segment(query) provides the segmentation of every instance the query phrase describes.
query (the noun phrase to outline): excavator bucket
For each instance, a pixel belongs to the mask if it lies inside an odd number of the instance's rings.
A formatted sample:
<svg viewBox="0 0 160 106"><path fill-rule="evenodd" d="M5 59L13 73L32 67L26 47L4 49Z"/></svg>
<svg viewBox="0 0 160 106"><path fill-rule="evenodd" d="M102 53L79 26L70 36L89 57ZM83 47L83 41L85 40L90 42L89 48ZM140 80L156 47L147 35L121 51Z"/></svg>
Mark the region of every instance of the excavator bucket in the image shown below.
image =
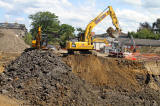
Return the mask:
<svg viewBox="0 0 160 106"><path fill-rule="evenodd" d="M116 30L115 30L111 27L110 26L107 30L107 34L108 33L110 37L114 38L118 38L120 35L120 31Z"/></svg>
<svg viewBox="0 0 160 106"><path fill-rule="evenodd" d="M118 38L120 35L119 31L115 31L110 35L114 38Z"/></svg>

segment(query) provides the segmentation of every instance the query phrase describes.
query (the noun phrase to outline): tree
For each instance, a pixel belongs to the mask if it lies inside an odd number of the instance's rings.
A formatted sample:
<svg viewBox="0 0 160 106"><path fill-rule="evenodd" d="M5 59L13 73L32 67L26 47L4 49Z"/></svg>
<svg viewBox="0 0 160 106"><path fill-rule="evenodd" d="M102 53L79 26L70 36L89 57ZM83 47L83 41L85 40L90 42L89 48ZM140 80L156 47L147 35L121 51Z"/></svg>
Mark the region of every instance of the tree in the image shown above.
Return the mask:
<svg viewBox="0 0 160 106"><path fill-rule="evenodd" d="M85 34L85 30L82 29L82 28L78 28L76 29L78 33L77 36L80 41L81 37L81 36Z"/></svg>
<svg viewBox="0 0 160 106"><path fill-rule="evenodd" d="M152 31L145 28L146 29L141 29L140 31L136 32L129 32L128 35L132 35L134 38L147 39L153 39L157 40L160 39L160 35L158 34L154 34Z"/></svg>
<svg viewBox="0 0 160 106"><path fill-rule="evenodd" d="M29 33L27 33L27 34L24 38L25 43L29 45L33 44L32 43L32 35Z"/></svg>
<svg viewBox="0 0 160 106"><path fill-rule="evenodd" d="M85 29L84 31L82 28L78 28L76 29L78 33L85 33Z"/></svg>
<svg viewBox="0 0 160 106"><path fill-rule="evenodd" d="M57 17L54 13L48 12L36 12L38 13L29 16L30 19L32 20L31 25L32 26L31 31L30 29L31 34L35 36L37 34L37 30L40 25L41 27L41 28L43 32L44 33L48 34L49 33L53 35L57 35L59 31L59 27L60 21L58 19L58 15Z"/></svg>
<svg viewBox="0 0 160 106"><path fill-rule="evenodd" d="M66 24L62 24L60 27L59 33L60 37L60 45L61 47L65 47L66 43L66 41L71 39L75 37L74 31L75 31L74 27L73 27L70 25Z"/></svg>
<svg viewBox="0 0 160 106"><path fill-rule="evenodd" d="M56 44L54 43L58 44L58 43L62 45L64 47L65 46L65 42L71 38L73 38L75 36L74 33L75 29L71 25L65 24L60 25L60 21L58 19L58 15L57 17L54 13L48 12L36 12L38 13L29 16L29 17L32 21L31 23L32 29L30 30L31 34L35 36L37 33L38 27L41 26L42 28L41 27L42 33L43 33L48 35L48 39L50 44Z"/></svg>
<svg viewBox="0 0 160 106"><path fill-rule="evenodd" d="M147 22L143 22L145 23L140 23L139 31L140 30L145 29L152 30L152 29L151 25Z"/></svg>
<svg viewBox="0 0 160 106"><path fill-rule="evenodd" d="M159 34L160 34L160 18L156 20L157 21L153 23L153 28L152 26L153 30L154 31Z"/></svg>
<svg viewBox="0 0 160 106"><path fill-rule="evenodd" d="M156 31L160 31L160 24L160 19L156 19L158 20L154 23L153 22L153 26L151 26L148 22L140 23L140 26L138 30L136 31L138 32L128 32L128 35L132 35L134 38L147 39L153 39L157 40L160 39L160 33L155 33L155 30L154 28L156 27L156 29L158 29L159 27L159 30L157 30Z"/></svg>

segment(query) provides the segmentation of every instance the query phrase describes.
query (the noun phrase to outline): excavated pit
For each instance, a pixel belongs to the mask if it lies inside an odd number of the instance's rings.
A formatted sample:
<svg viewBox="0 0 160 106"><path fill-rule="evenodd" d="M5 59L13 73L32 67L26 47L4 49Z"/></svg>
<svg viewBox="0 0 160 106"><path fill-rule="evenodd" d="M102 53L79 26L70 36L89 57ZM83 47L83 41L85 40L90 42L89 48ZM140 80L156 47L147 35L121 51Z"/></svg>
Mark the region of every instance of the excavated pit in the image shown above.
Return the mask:
<svg viewBox="0 0 160 106"><path fill-rule="evenodd" d="M100 87L101 88L104 95L104 97L107 101L111 101L115 103L119 103L119 105L122 105L120 101L122 100L125 106L126 105L132 105L136 103L135 102L139 103L135 105L140 105L144 104L147 105L151 105L155 104L156 106L160 105L159 99L160 101L160 68L159 61L146 62L132 61L123 59L111 58L98 57L93 55L72 55L65 57L64 60L71 68L72 66L72 72L76 75L80 77L88 82Z"/></svg>
<svg viewBox="0 0 160 106"><path fill-rule="evenodd" d="M146 62L130 61L123 59L109 58L99 57L92 55L71 55L63 58L59 57L51 51L44 51L35 50L31 51L25 52L19 57L6 66L4 72L0 76L0 93L1 93L10 97L13 97L19 100L23 100L27 101L29 105L47 106L62 105L66 106L70 105L77 106L86 106L91 105L102 106L106 105L117 106L135 106L139 105L152 106L152 105L156 106L160 105L160 87L159 62Z"/></svg>
<svg viewBox="0 0 160 106"><path fill-rule="evenodd" d="M72 67L73 72L85 80L96 85L101 86L106 86L113 89L123 90L132 91L138 91L142 89L145 84L147 77L147 72L144 67L143 64L137 62L120 59L107 58L99 57L92 55L79 55L73 56L74 55L70 56L65 59L67 64Z"/></svg>

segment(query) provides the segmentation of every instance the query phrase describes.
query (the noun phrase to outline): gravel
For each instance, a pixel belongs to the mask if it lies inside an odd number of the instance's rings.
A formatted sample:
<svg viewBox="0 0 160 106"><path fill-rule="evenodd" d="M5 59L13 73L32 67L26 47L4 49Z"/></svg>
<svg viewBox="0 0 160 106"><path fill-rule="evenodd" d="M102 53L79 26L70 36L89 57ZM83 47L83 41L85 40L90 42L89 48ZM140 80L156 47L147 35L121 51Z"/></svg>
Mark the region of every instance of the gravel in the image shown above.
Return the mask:
<svg viewBox="0 0 160 106"><path fill-rule="evenodd" d="M11 62L6 68L4 72L0 76L0 87L1 85L0 92L3 94L23 100L27 100L33 105L44 105L42 106L51 105L66 105L70 104L75 105L103 105L106 103L102 100L103 99L97 95L99 94L94 93L93 87L85 82L85 81L76 76L71 72L71 68L66 65L62 60L50 51L31 50L33 51L31 51L22 53L22 55L14 61Z"/></svg>

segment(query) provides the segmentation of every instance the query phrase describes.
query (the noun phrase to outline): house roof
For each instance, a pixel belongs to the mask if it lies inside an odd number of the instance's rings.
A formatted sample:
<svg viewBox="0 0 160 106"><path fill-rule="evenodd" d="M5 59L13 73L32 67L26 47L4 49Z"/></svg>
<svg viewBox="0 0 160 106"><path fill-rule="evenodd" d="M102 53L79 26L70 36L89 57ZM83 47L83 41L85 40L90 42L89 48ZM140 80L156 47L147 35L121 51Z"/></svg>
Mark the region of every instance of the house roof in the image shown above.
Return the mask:
<svg viewBox="0 0 160 106"><path fill-rule="evenodd" d="M139 46L151 46L160 47L160 40L156 40L146 39L134 39L136 45ZM119 38L117 38L119 42L120 41L121 44L128 45L133 45L131 40L128 36L127 34L123 33L121 33L121 36L120 34ZM110 39L111 37L106 33L97 35L93 36L96 38L100 37L101 38L106 38Z"/></svg>
<svg viewBox="0 0 160 106"><path fill-rule="evenodd" d="M160 45L160 40L156 40L146 39L134 39L136 45L139 46L152 46L159 47ZM133 45L131 39L129 38L118 38L118 39L122 44L127 45Z"/></svg>
<svg viewBox="0 0 160 106"><path fill-rule="evenodd" d="M12 23L0 23L0 28L4 28L13 29L19 29L26 30L26 28L24 24Z"/></svg>

